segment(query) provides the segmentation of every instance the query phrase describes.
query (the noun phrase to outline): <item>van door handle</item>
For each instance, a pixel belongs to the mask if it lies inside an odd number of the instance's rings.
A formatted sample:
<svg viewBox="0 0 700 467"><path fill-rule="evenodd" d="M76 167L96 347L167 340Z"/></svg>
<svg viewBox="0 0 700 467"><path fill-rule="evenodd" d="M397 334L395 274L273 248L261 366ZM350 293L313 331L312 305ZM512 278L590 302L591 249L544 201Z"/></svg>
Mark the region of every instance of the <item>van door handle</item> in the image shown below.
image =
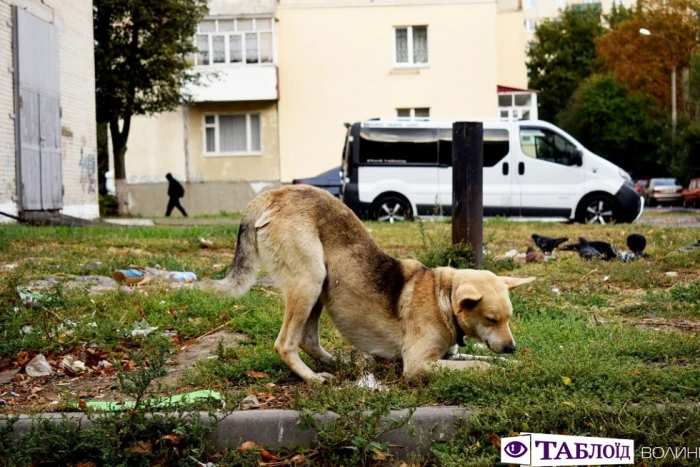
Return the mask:
<svg viewBox="0 0 700 467"><path fill-rule="evenodd" d="M523 162L519 162L518 169L519 176L520 175L524 175L525 171L525 167Z"/></svg>
<svg viewBox="0 0 700 467"><path fill-rule="evenodd" d="M506 161L506 163L503 163L502 170L503 175L508 175L509 171L509 165Z"/></svg>

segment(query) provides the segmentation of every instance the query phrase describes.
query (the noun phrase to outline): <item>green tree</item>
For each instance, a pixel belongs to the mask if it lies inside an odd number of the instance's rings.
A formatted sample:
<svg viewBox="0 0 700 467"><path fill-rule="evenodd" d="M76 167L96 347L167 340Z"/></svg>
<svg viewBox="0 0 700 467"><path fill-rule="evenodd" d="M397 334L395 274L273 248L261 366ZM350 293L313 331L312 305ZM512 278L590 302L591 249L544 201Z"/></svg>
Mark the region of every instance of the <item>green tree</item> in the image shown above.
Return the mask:
<svg viewBox="0 0 700 467"><path fill-rule="evenodd" d="M659 164L658 160L659 143L664 135L663 118L659 119L660 110L654 98L640 93L632 93L611 74L592 76L585 80L574 94L567 108L558 115L557 121L587 148L632 173L636 177L656 176L665 171Z"/></svg>
<svg viewBox="0 0 700 467"><path fill-rule="evenodd" d="M534 39L528 52L528 69L529 87L540 90L539 99L539 117L545 120L554 121L555 116L564 106L582 81L598 70L599 66L596 57L595 40L605 32L601 17L601 10L597 8L575 9L568 7L556 18L543 21L536 29Z"/></svg>
<svg viewBox="0 0 700 467"><path fill-rule="evenodd" d="M183 91L183 85L198 82L199 76L190 69L187 59L196 49L193 39L197 25L207 10L207 0L94 0L94 18L96 101L98 122L109 124L113 148L115 169L115 182L120 214L128 213L128 190L126 182L125 158L132 117L136 115L148 115L172 110L189 97Z"/></svg>

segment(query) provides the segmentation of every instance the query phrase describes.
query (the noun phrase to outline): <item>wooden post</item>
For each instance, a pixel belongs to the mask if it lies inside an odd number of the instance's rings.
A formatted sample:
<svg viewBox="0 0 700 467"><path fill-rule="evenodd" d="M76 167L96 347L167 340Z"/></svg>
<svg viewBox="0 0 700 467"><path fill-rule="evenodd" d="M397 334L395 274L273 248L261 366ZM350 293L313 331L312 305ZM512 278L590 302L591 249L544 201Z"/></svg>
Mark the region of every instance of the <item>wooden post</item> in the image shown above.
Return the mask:
<svg viewBox="0 0 700 467"><path fill-rule="evenodd" d="M482 267L483 247L483 124L479 122L454 122L453 126L452 145L452 188L453 192L452 205L452 241L454 245L462 242L473 250L473 261L477 267Z"/></svg>

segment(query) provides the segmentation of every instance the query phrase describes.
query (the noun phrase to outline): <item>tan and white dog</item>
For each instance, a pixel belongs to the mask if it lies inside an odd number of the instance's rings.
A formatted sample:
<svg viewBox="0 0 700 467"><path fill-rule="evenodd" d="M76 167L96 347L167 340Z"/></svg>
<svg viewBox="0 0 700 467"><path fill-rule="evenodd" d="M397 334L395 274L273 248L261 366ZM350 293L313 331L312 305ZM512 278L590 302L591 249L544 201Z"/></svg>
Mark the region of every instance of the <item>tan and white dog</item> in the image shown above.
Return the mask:
<svg viewBox="0 0 700 467"><path fill-rule="evenodd" d="M459 270L447 267L431 269L414 260L397 260L384 253L371 237L367 229L348 207L327 192L310 186L296 185L262 193L248 205L242 217L235 256L228 275L220 281L203 281L199 287L220 295L241 296L254 284L260 264L274 277L285 298L284 320L275 344L275 350L290 368L307 382L324 381L333 375L313 372L301 359L298 353L299 347L313 358L327 364L334 358L320 344L318 332L320 315L324 307L341 335L359 350L386 359L402 359L404 375L410 377L428 370L432 364L456 368L487 365L479 361L440 360L454 353L465 335L483 342L495 353L513 353L516 347L508 322L513 312L508 290L532 282L534 278L501 277L484 270Z"/></svg>

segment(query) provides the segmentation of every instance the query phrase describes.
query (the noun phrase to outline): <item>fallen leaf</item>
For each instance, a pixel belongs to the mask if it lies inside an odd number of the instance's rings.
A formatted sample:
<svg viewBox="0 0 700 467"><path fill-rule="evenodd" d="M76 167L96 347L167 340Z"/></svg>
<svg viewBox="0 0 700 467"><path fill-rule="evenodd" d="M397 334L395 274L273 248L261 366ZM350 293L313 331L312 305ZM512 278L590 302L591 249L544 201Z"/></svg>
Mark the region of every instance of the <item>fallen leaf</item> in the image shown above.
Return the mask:
<svg viewBox="0 0 700 467"><path fill-rule="evenodd" d="M564 376L560 379L562 379L562 382L566 385L570 385L572 384L572 380L568 377Z"/></svg>
<svg viewBox="0 0 700 467"><path fill-rule="evenodd" d="M137 311L143 320L147 320L147 318L141 306L139 305L137 305Z"/></svg>
<svg viewBox="0 0 700 467"><path fill-rule="evenodd" d="M6 384L14 380L15 376L20 370L20 368L16 368L16 369L0 373L0 384Z"/></svg>
<svg viewBox="0 0 700 467"><path fill-rule="evenodd" d="M78 404L80 408L80 409L85 410L87 409L87 405L85 401L82 399L80 399Z"/></svg>
<svg viewBox="0 0 700 467"><path fill-rule="evenodd" d="M130 451L136 454L146 454L151 452L152 450L152 446L150 442L139 441L133 445L130 449Z"/></svg>
<svg viewBox="0 0 700 467"><path fill-rule="evenodd" d="M525 355L529 355L532 352L530 348L524 348L521 352L521 354Z"/></svg>
<svg viewBox="0 0 700 467"><path fill-rule="evenodd" d="M178 444L180 441L182 437L171 433L160 438L160 440L166 440L173 444Z"/></svg>
<svg viewBox="0 0 700 467"><path fill-rule="evenodd" d="M570 402L566 401L562 402L562 404L573 409L577 408L576 407L576 405Z"/></svg>
<svg viewBox="0 0 700 467"><path fill-rule="evenodd" d="M268 378L268 376L267 374L263 372L259 372L254 370L249 370L245 373L247 373L247 375L253 378L258 379L264 378Z"/></svg>
<svg viewBox="0 0 700 467"><path fill-rule="evenodd" d="M265 462L279 462L281 459L275 456L268 451L262 448L252 441L246 441L240 445L237 449L238 452L242 452L252 450L256 450L260 455L261 459Z"/></svg>
<svg viewBox="0 0 700 467"><path fill-rule="evenodd" d="M491 432L488 436L491 443L494 449L499 450L500 450L501 446L501 440L499 436Z"/></svg>
<svg viewBox="0 0 700 467"><path fill-rule="evenodd" d="M302 465L306 463L306 459L303 455L299 454L292 457L289 461L289 463L293 465L299 464ZM407 464L403 464L401 465L405 465Z"/></svg>

